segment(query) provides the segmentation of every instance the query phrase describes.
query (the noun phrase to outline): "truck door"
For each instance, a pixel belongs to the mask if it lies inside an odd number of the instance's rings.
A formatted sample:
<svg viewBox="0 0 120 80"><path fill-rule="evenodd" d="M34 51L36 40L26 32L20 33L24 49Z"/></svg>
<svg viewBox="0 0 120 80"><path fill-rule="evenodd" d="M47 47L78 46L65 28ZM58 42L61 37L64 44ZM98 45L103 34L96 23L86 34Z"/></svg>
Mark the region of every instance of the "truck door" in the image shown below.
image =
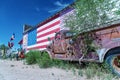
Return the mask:
<svg viewBox="0 0 120 80"><path fill-rule="evenodd" d="M60 37L62 37L59 31L58 33L56 33L54 41L54 46L53 44L54 49L54 53L65 53L64 49L63 51L63 46L64 42L62 38Z"/></svg>

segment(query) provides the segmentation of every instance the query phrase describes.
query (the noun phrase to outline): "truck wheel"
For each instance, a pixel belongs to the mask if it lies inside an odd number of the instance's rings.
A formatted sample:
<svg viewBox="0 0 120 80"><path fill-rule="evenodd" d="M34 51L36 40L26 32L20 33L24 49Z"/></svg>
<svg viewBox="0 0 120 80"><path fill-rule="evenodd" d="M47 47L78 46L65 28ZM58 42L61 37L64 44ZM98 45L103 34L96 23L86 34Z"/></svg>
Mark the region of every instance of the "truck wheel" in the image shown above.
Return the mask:
<svg viewBox="0 0 120 80"><path fill-rule="evenodd" d="M117 74L120 78L120 54L115 54L108 56L106 59L106 61L109 67L112 72L112 73Z"/></svg>

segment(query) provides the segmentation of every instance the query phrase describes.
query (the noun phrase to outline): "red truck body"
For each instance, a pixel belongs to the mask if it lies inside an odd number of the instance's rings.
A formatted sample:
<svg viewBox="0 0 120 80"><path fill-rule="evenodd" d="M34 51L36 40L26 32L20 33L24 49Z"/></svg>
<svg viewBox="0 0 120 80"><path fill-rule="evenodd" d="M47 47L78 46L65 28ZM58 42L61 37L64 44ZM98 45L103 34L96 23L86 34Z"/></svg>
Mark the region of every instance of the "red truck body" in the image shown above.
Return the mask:
<svg viewBox="0 0 120 80"><path fill-rule="evenodd" d="M67 30L63 30L56 33L55 38L55 39L50 42L52 42L48 47L47 49L52 58L57 58L67 60L78 60L79 62L80 58L83 62L85 60L89 61L89 59L92 60L100 62L103 62L103 58L104 58L108 51L114 48L120 47L120 26L116 24L117 25L112 25L108 27L95 30L94 30L91 32L89 37L87 38L93 37L94 39L92 43L94 45L99 49L96 49L96 51L88 52L88 55L85 56L85 58L81 59L83 55L81 46L78 45L82 45L85 46L82 41L83 41L81 37L82 34L78 36L76 41L74 41L72 40L72 36L74 36L73 33Z"/></svg>
<svg viewBox="0 0 120 80"><path fill-rule="evenodd" d="M82 37L83 33L80 33L79 36L77 36L76 40L73 40L73 36L75 36L75 34L68 30L62 30L56 33L55 37L54 39L50 41L50 43L47 47L47 51L51 57L51 58L55 58L65 60L75 61L86 62L99 62L101 63L105 61L107 62L109 66L112 70L112 71L120 76L120 25L119 23L117 24L113 24L105 27L105 26L98 29L96 29L88 31L89 35L88 38L92 38L93 39L91 44L89 45L94 45L96 49L94 50L90 50L89 52L87 49L85 50L84 51L87 51L87 52L86 56L83 52L83 51L83 47L87 45L85 45L83 40L84 38Z"/></svg>

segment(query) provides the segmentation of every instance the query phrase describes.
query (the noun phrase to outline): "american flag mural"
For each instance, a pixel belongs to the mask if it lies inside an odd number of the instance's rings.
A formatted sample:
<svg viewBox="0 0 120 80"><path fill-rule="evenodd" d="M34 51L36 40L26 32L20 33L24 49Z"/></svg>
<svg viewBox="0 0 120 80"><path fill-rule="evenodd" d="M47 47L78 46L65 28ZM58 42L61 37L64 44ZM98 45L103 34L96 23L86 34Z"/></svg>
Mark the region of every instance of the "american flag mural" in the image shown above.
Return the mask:
<svg viewBox="0 0 120 80"><path fill-rule="evenodd" d="M42 24L38 25L37 29L32 31L33 32L28 33L28 45L27 50L36 50L34 49L41 50L46 49L46 47L49 43L48 39L49 37L52 41L53 37L54 39L55 33L56 32L60 31L60 18L58 14L57 16L56 16L53 18Z"/></svg>
<svg viewBox="0 0 120 80"><path fill-rule="evenodd" d="M66 29L64 28L63 28L64 22L63 24L64 16L65 15L67 15L65 14L72 11L70 10L66 10L68 11L63 14L59 13L49 18L43 22L38 25L37 28L34 29L26 34L23 35L23 48L27 50L42 50L46 49L46 48L49 43L48 38L50 38L50 40L53 40L55 36L55 33L61 30L62 29Z"/></svg>

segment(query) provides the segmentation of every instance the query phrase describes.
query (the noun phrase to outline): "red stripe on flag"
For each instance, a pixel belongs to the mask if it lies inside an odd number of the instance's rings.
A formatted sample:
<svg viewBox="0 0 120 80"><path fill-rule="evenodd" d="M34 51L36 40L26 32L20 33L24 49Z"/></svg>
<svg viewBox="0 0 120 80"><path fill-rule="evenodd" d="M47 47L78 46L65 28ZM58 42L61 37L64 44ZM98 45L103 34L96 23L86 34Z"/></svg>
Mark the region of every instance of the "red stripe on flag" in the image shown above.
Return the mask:
<svg viewBox="0 0 120 80"><path fill-rule="evenodd" d="M48 22L52 21L60 16L61 15L57 14L48 19L39 24L37 27L39 27L43 25L48 23Z"/></svg>
<svg viewBox="0 0 120 80"><path fill-rule="evenodd" d="M44 28L37 31L37 33L38 33L45 30L54 26L58 24L60 24L60 20L58 21L57 21L54 23Z"/></svg>
<svg viewBox="0 0 120 80"><path fill-rule="evenodd" d="M37 38L39 38L50 34L60 31L60 28L57 28L53 30L44 34L37 36Z"/></svg>
<svg viewBox="0 0 120 80"><path fill-rule="evenodd" d="M37 44L44 42L47 42L48 40L49 39L45 39L43 40L37 41ZM54 38L55 37L50 37L50 40L53 40Z"/></svg>

